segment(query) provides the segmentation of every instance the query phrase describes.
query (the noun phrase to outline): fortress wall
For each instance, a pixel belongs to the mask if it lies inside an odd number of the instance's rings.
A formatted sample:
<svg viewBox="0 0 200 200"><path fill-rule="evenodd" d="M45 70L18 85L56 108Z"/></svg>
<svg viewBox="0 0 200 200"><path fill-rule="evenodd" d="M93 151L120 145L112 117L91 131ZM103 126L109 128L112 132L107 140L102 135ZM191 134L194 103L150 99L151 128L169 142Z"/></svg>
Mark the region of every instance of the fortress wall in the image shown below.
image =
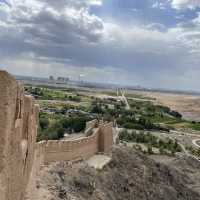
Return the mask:
<svg viewBox="0 0 200 200"><path fill-rule="evenodd" d="M96 119L91 121L90 121L86 123L85 134L85 135L90 136L88 135L92 134L92 130L95 128L97 128L98 124L98 120Z"/></svg>
<svg viewBox="0 0 200 200"><path fill-rule="evenodd" d="M99 149L98 149L99 129L96 129L94 133L91 136L78 139L69 141L48 141L45 148L45 163L47 163L57 161L67 161L81 159L85 159L90 157L97 153Z"/></svg>
<svg viewBox="0 0 200 200"><path fill-rule="evenodd" d="M39 111L39 107L34 105L34 102L31 96L25 96L25 100L24 119L22 137L22 142L26 145L24 149L23 148L24 167L24 172L25 180L30 180L29 179L30 175L30 173L34 164L35 154L36 144L36 140L38 124L37 122L38 120ZM29 182L26 181L25 186L27 186L27 183Z"/></svg>
<svg viewBox="0 0 200 200"><path fill-rule="evenodd" d="M66 161L86 159L90 157L99 152L104 152L108 153L111 149L113 144L113 129L112 131L113 124L111 123L103 124L103 123L97 128L92 130L94 131L92 135L87 137L77 139L68 141L52 141L47 141L45 148L45 156L44 161L46 164L51 162L60 161ZM92 126L95 124L91 122Z"/></svg>
<svg viewBox="0 0 200 200"><path fill-rule="evenodd" d="M46 141L42 141L35 144L35 148L34 159L31 173L27 188L26 187L25 198L23 199L28 200L33 200L38 199L37 188L37 177L39 174L41 167L45 166L44 165L45 150L46 142Z"/></svg>
<svg viewBox="0 0 200 200"><path fill-rule="evenodd" d="M0 71L0 114L0 200L22 200L24 195L25 189L27 186L30 174L32 168L34 153L34 146L36 137L37 127L37 122L38 107L34 106L34 102L32 98L24 96L24 92L22 87L6 72Z"/></svg>
<svg viewBox="0 0 200 200"><path fill-rule="evenodd" d="M68 141L44 141L36 143L39 107L34 104L34 99L30 96L25 96L24 93L23 87L15 81L13 77L6 72L0 70L0 200L22 200L27 199L24 194L32 194L28 196L30 197L34 196L34 190L36 182L36 176L42 166L51 162L58 161L68 161L80 159L87 159L100 151L103 152L108 152L112 146L112 124L105 124L101 123L98 127L98 122L97 120L87 123L86 128L86 137Z"/></svg>
<svg viewBox="0 0 200 200"><path fill-rule="evenodd" d="M88 122L86 122L86 130L89 129L94 128L98 126L98 120L96 119L93 120Z"/></svg>
<svg viewBox="0 0 200 200"><path fill-rule="evenodd" d="M45 162L45 148L47 143L46 141L43 141L36 143L34 158L34 162L33 166L34 166L33 168L35 169L36 173L39 171L42 166L44 166Z"/></svg>
<svg viewBox="0 0 200 200"><path fill-rule="evenodd" d="M100 152L104 152L106 153L110 152L111 149L113 144L113 123L107 123L105 124L101 124L99 127L100 131L99 138L99 150Z"/></svg>

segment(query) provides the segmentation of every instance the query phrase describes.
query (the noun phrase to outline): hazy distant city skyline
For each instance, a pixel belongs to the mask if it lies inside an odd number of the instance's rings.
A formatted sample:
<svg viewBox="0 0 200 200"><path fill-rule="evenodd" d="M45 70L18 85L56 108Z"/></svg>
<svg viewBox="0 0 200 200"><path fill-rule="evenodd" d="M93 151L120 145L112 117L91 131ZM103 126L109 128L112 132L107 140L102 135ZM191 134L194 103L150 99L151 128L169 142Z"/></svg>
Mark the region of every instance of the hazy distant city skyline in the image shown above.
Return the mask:
<svg viewBox="0 0 200 200"><path fill-rule="evenodd" d="M112 83L131 85L138 85L157 88L165 88L187 90L191 89L200 91L199 81L200 71L200 0L89 0L56 0L0 0L0 69L4 69L14 74L21 75L48 77L49 75L70 77L74 79L80 74L84 74L84 79L95 82Z"/></svg>

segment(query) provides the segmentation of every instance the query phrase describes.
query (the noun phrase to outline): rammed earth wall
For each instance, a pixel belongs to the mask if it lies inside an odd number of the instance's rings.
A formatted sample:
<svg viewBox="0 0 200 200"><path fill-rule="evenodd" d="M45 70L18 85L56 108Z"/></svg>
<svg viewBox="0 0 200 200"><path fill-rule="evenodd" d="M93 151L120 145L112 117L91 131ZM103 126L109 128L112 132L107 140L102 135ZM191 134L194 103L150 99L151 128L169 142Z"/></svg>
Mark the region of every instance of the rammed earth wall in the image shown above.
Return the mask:
<svg viewBox="0 0 200 200"><path fill-rule="evenodd" d="M110 123L105 125L106 124L99 125L99 127L95 129L93 129L93 133L90 136L77 139L68 141L48 141L45 147L45 163L46 163L63 160L63 161L76 160L86 159L90 157L99 152L109 152L111 149L113 143L112 130L112 123Z"/></svg>
<svg viewBox="0 0 200 200"><path fill-rule="evenodd" d="M34 104L34 100L29 96L24 96L23 87L16 82L7 72L0 71L0 200L22 200L28 183L33 164L34 152L37 130L37 118L39 109Z"/></svg>
<svg viewBox="0 0 200 200"><path fill-rule="evenodd" d="M34 103L34 99L29 96L25 96L23 88L14 78L4 71L0 71L0 200L24 200L26 191L34 193L33 192L35 178L42 165L57 161L67 161L87 159L88 158L99 152L106 153L111 150L113 142L112 127L112 123L102 123L99 125L95 120L86 124L86 137L68 141L43 141L39 143L36 142L39 107Z"/></svg>

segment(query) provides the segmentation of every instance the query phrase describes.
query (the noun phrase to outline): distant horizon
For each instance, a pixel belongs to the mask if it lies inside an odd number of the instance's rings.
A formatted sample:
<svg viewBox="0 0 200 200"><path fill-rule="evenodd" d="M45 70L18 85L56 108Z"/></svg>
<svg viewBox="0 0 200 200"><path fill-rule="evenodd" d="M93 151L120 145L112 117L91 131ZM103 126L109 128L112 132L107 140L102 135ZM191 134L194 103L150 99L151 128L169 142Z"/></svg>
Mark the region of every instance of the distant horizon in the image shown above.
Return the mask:
<svg viewBox="0 0 200 200"><path fill-rule="evenodd" d="M90 84L92 85L100 88L100 86L105 87L107 86L108 90L110 87L110 89L115 86L117 88L123 87L126 89L142 91L156 92L167 93L180 94L197 95L199 96L200 95L200 91L190 90L181 90L166 88L153 88L147 87L140 85L124 85L109 83L96 82L81 80L81 81L73 79L70 79L71 82ZM23 81L22 77L23 78L34 78L40 80L38 79L46 80L50 80L49 77L45 77L29 76L20 75L10 74L16 78L18 78ZM63 77L65 76L61 76L59 77ZM98 85L95 85L96 84Z"/></svg>

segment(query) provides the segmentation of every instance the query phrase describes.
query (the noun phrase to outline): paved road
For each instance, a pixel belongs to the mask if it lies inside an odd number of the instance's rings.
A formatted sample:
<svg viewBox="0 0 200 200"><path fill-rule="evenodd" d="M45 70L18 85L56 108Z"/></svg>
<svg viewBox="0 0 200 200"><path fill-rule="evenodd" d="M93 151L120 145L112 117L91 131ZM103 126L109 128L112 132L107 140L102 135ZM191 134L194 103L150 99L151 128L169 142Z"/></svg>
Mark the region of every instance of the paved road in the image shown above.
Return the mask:
<svg viewBox="0 0 200 200"><path fill-rule="evenodd" d="M192 144L198 148L200 148L200 135L196 134L189 133L177 131L171 131L171 133L174 133L180 135L190 136L192 141Z"/></svg>
<svg viewBox="0 0 200 200"><path fill-rule="evenodd" d="M129 110L130 110L130 106L126 97L123 91L120 90L122 96L121 97L124 102L126 105L126 109Z"/></svg>
<svg viewBox="0 0 200 200"><path fill-rule="evenodd" d="M196 132L196 134L194 133L190 133L182 131L177 131L171 130L170 133L174 133L180 135L185 135L190 136L196 139L200 139L200 132Z"/></svg>
<svg viewBox="0 0 200 200"><path fill-rule="evenodd" d="M199 148L200 148L200 144L199 146L200 143L200 139L195 139L192 141L193 145L194 145ZM199 143L198 144L198 142L199 142Z"/></svg>
<svg viewBox="0 0 200 200"><path fill-rule="evenodd" d="M123 98L126 105L126 109L129 110L130 110L130 106L127 99L125 95L123 93L122 98Z"/></svg>
<svg viewBox="0 0 200 200"><path fill-rule="evenodd" d="M185 135L190 136L195 138L197 138L192 140L192 144L199 148L200 148L200 145L196 142L199 142L200 140L200 135L187 133L185 132L175 131L171 131L171 133L181 135ZM181 142L178 142L178 144L179 144L186 155L193 158L194 159L198 160L200 163L200 159L197 157L191 154L185 147ZM172 139L174 138L172 136L168 136Z"/></svg>

